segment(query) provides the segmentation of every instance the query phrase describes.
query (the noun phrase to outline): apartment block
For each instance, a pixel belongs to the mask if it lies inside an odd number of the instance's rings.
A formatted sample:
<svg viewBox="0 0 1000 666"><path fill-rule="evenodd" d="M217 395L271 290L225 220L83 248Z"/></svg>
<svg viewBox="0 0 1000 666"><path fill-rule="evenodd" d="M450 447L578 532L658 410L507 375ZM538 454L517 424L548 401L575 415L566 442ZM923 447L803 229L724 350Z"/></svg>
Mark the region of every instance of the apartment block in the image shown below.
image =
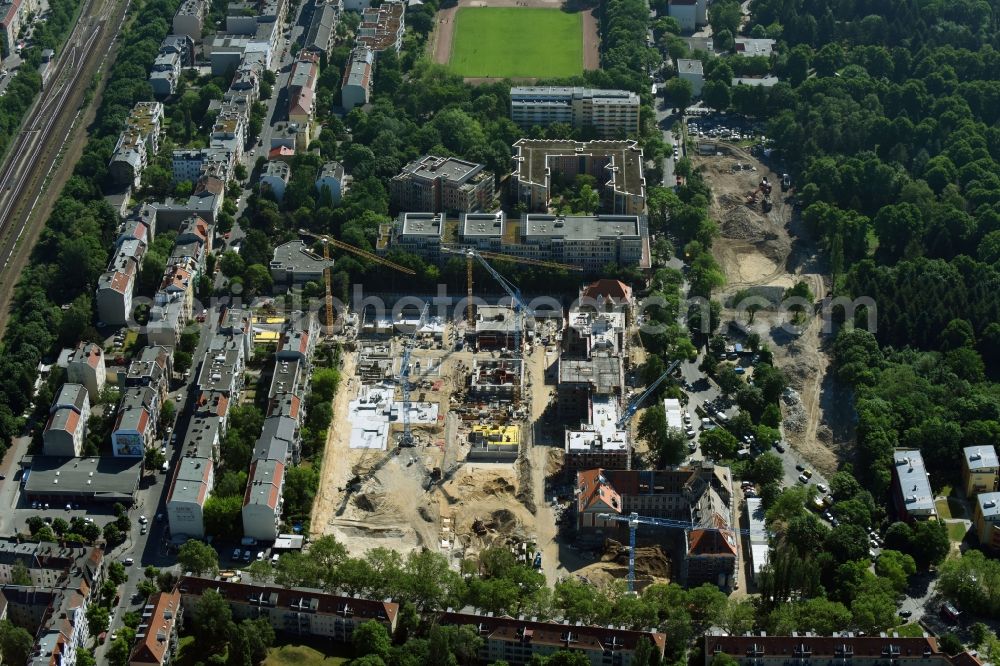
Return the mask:
<svg viewBox="0 0 1000 666"><path fill-rule="evenodd" d="M1000 463L995 447L991 444L967 447L963 449L963 455L962 478L966 496L970 498L979 493L997 491L1000 478Z"/></svg>
<svg viewBox="0 0 1000 666"><path fill-rule="evenodd" d="M150 73L149 80L155 96L162 99L170 96L175 92L179 81L182 64L182 57L175 52L161 52L155 59Z"/></svg>
<svg viewBox="0 0 1000 666"><path fill-rule="evenodd" d="M259 181L262 188L272 193L277 201L281 202L283 198L285 190L290 178L290 165L282 161L269 161L265 165L261 173Z"/></svg>
<svg viewBox="0 0 1000 666"><path fill-rule="evenodd" d="M0 4L0 39L2 37L3 57L8 57L16 51L17 39L22 29L27 23L29 15L38 11L39 5L37 1L31 0L7 0Z"/></svg>
<svg viewBox="0 0 1000 666"><path fill-rule="evenodd" d="M620 415L618 398L610 395L596 395L589 398L588 413L584 421L578 428L567 428L565 432L565 467L571 470L600 468L611 469L627 469L631 449L628 431L618 428L617 423Z"/></svg>
<svg viewBox="0 0 1000 666"><path fill-rule="evenodd" d="M167 666L171 661L178 643L178 629L182 618L181 595L176 589L170 592L160 592L151 596L147 601L142 611L140 624L136 631L135 641L129 660L129 666Z"/></svg>
<svg viewBox="0 0 1000 666"><path fill-rule="evenodd" d="M367 46L376 54L391 48L398 53L401 49L403 36L405 32L405 4L399 1L384 2L377 7L370 7L363 10L361 14L361 21L356 31L356 45L361 46Z"/></svg>
<svg viewBox="0 0 1000 666"><path fill-rule="evenodd" d="M341 105L345 111L349 111L356 107L367 104L370 100L373 82L373 72L375 53L369 46L359 45L352 50L346 66L341 88Z"/></svg>
<svg viewBox="0 0 1000 666"><path fill-rule="evenodd" d="M304 41L303 49L316 54L327 53L332 47L336 33L336 28L342 9L342 1L330 2L322 0L316 3Z"/></svg>
<svg viewBox="0 0 1000 666"><path fill-rule="evenodd" d="M636 93L623 90L605 90L576 87L515 86L511 88L511 120L522 128L529 129L535 126L545 127L555 123L567 124L577 129L592 128L603 138L619 138L628 135L638 135L640 100Z"/></svg>
<svg viewBox="0 0 1000 666"><path fill-rule="evenodd" d="M112 326L122 326L128 323L132 310L132 300L139 271L147 246L146 242L135 239L129 239L120 243L113 254L107 271L99 277L96 293L96 304L99 321Z"/></svg>
<svg viewBox="0 0 1000 666"><path fill-rule="evenodd" d="M318 176L315 184L317 192L322 195L325 190L329 191L331 202L335 204L340 202L343 193L345 176L345 170L342 164L334 160L323 165Z"/></svg>
<svg viewBox="0 0 1000 666"><path fill-rule="evenodd" d="M179 584L183 607L189 608L209 589L217 591L227 602L235 620L266 618L276 631L286 635L309 636L340 642L348 642L356 628L363 623L374 621L383 624L391 635L397 626L399 606L393 602L329 594L318 590L268 586L184 576Z"/></svg>
<svg viewBox="0 0 1000 666"><path fill-rule="evenodd" d="M739 548L733 516L732 480L729 468L696 461L689 466L651 471L590 469L576 472L577 514L577 538L583 543L595 543L610 537L624 543L628 538L628 524L601 518L602 513L626 517L633 513L642 516L675 520L691 526L687 529L639 531L639 538L667 544L674 555L671 577L690 587L709 583L728 590L734 584Z"/></svg>
<svg viewBox="0 0 1000 666"><path fill-rule="evenodd" d="M625 340L625 317L623 312L603 312L583 311L574 309L568 314L567 327L563 332L561 357L566 359L575 358L585 359L597 355L615 355L624 354Z"/></svg>
<svg viewBox="0 0 1000 666"><path fill-rule="evenodd" d="M620 215L644 215L646 197L642 150L636 141L598 141L582 142L555 140L520 139L514 145L514 170L511 177L511 190L517 201L533 212L547 212L551 199L551 184L553 176L570 180L579 175L586 174L595 177L602 198L602 211Z"/></svg>
<svg viewBox="0 0 1000 666"><path fill-rule="evenodd" d="M699 1L703 6L706 0L669 0L668 7L668 15L676 19L680 27L683 32L694 32L698 25Z"/></svg>
<svg viewBox="0 0 1000 666"><path fill-rule="evenodd" d="M701 94L704 83L703 63L699 60L693 59L677 59L676 64L676 68L678 76L681 80L686 80L691 84L693 96L698 98Z"/></svg>
<svg viewBox="0 0 1000 666"><path fill-rule="evenodd" d="M940 648L935 637L926 635L919 637L899 636L896 632L865 636L846 631L828 636L819 636L810 632L794 633L790 636L755 634L732 636L708 634L703 637L703 657L705 666L709 666L716 657L724 654L735 660L739 666L784 666L791 663L848 664L855 666L881 666L885 664L904 666L952 666L962 654L950 659Z"/></svg>
<svg viewBox="0 0 1000 666"><path fill-rule="evenodd" d="M247 488L245 493L242 512L243 532L245 536L264 541L272 541L277 538L283 504L283 493L285 466L283 462L271 460L259 460L251 463Z"/></svg>
<svg viewBox="0 0 1000 666"><path fill-rule="evenodd" d="M203 514L204 506L214 487L214 464L211 457L209 444L209 457L182 457L173 478L166 504L168 521L172 535L184 535L191 538L200 539L205 537ZM199 432L199 436L204 436L205 432Z"/></svg>
<svg viewBox="0 0 1000 666"><path fill-rule="evenodd" d="M173 19L172 25L174 34L186 35L195 42L201 41L203 29L203 25L205 9L205 4L204 0L184 0L179 7Z"/></svg>
<svg viewBox="0 0 1000 666"><path fill-rule="evenodd" d="M97 397L105 386L107 374L105 367L103 348L95 343L81 342L71 355L67 367L67 381L85 386L90 395Z"/></svg>
<svg viewBox="0 0 1000 666"><path fill-rule="evenodd" d="M899 519L907 521L933 519L937 518L934 496L920 451L913 449L895 449L893 456L893 467L892 471L894 504Z"/></svg>
<svg viewBox="0 0 1000 666"><path fill-rule="evenodd" d="M65 383L50 408L50 415L43 432L43 449L46 456L80 457L87 429L87 422L91 413L91 405L86 387L81 384Z"/></svg>
<svg viewBox="0 0 1000 666"><path fill-rule="evenodd" d="M390 230L391 237L386 239L387 245L424 258L430 261L436 261L442 258L440 249L447 217L442 213L401 213L395 224L391 225Z"/></svg>
<svg viewBox="0 0 1000 666"><path fill-rule="evenodd" d="M276 291L282 286L290 286L294 284L302 284L312 281L322 283L325 269L334 265L334 260L325 260L319 255L309 249L302 240L298 240L285 243L276 247L270 265L270 270Z"/></svg>
<svg viewBox="0 0 1000 666"><path fill-rule="evenodd" d="M158 140L163 114L163 105L158 102L139 102L133 109L119 138L108 167L110 176L116 183L138 187L141 182L141 176L148 163L150 156L155 154L158 149Z"/></svg>
<svg viewBox="0 0 1000 666"><path fill-rule="evenodd" d="M427 155L405 166L402 172L391 179L389 186L391 205L396 209L435 212L453 211L458 212L471 212L488 208L495 194L493 174L485 170L483 165L455 158Z"/></svg>
<svg viewBox="0 0 1000 666"><path fill-rule="evenodd" d="M640 639L648 641L652 652L663 658L667 636L654 630L630 630L613 626L595 626L564 622L540 622L533 618L497 616L487 612L455 612L450 609L439 616L440 625L472 626L483 641L478 657L481 663L505 662L513 666L525 666L537 657L543 658L559 651L569 651L582 655L591 666L631 666L634 654Z"/></svg>
<svg viewBox="0 0 1000 666"><path fill-rule="evenodd" d="M570 422L587 420L590 416L591 402L595 396L607 396L620 400L624 383L624 368L621 355L595 355L585 359L560 358L558 362L557 375L557 411L561 420Z"/></svg>
<svg viewBox="0 0 1000 666"><path fill-rule="evenodd" d="M315 111L315 96L316 86L319 74L319 55L315 53L302 51L292 66L288 81L289 104L288 115L289 121L297 126L299 133L297 140L298 150L307 150L311 141L310 132L310 127Z"/></svg>
<svg viewBox="0 0 1000 666"><path fill-rule="evenodd" d="M134 387L126 389L118 406L118 411L112 433L112 452L115 457L143 457L147 449L156 447L156 433L161 405L161 397L157 390L151 387Z"/></svg>

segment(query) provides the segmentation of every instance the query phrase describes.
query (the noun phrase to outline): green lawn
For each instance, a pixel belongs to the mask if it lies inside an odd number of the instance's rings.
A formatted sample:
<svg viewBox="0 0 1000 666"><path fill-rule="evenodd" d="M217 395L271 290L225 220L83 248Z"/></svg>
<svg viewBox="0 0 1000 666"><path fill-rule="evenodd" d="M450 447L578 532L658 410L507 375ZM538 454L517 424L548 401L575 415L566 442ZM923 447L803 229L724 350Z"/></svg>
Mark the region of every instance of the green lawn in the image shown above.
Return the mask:
<svg viewBox="0 0 1000 666"><path fill-rule="evenodd" d="M963 541L968 530L967 529L964 523L958 522L948 522L946 525L947 532L950 540L957 542Z"/></svg>
<svg viewBox="0 0 1000 666"><path fill-rule="evenodd" d="M892 630L898 633L900 637L906 637L919 638L924 636L924 629L919 624L913 623L908 623L893 628Z"/></svg>
<svg viewBox="0 0 1000 666"><path fill-rule="evenodd" d="M348 663L349 659L344 657L330 657L311 647L300 645L285 645L270 650L267 658L263 661L263 666L338 666Z"/></svg>
<svg viewBox="0 0 1000 666"><path fill-rule="evenodd" d="M583 72L582 14L571 14L555 9L513 8L485 8L465 7L458 10L455 17L454 35L449 67L458 74L467 77L555 78L579 75Z"/></svg>

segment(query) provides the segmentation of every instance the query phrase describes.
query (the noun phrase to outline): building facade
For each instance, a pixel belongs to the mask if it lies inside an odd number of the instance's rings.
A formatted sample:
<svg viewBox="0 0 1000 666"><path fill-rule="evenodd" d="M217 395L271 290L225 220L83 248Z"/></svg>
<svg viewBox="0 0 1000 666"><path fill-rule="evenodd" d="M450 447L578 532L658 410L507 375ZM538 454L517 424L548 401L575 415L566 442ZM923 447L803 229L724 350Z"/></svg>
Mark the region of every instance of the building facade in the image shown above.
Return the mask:
<svg viewBox="0 0 1000 666"><path fill-rule="evenodd" d="M401 173L392 178L389 185L391 205L397 210L405 211L409 210L439 213L447 211L460 212L469 212L487 209L495 194L493 174L485 170L483 165L454 158L445 158L427 155L405 166Z"/></svg>
<svg viewBox="0 0 1000 666"><path fill-rule="evenodd" d="M982 445L963 448L963 456L962 479L966 496L970 498L979 493L997 491L1000 478L1000 463L995 448L992 444Z"/></svg>
<svg viewBox="0 0 1000 666"><path fill-rule="evenodd" d="M639 117L640 101L638 95L630 91L593 89L576 87L515 86L511 90L511 120L522 128L529 129L535 126L545 127L555 123L567 124L577 129L592 128L603 138L621 138L628 135L637 135L639 131Z"/></svg>
<svg viewBox="0 0 1000 666"><path fill-rule="evenodd" d="M81 455L91 409L89 397L86 387L81 384L65 383L50 408L50 415L43 432L43 448L45 455L63 457L77 457Z"/></svg>

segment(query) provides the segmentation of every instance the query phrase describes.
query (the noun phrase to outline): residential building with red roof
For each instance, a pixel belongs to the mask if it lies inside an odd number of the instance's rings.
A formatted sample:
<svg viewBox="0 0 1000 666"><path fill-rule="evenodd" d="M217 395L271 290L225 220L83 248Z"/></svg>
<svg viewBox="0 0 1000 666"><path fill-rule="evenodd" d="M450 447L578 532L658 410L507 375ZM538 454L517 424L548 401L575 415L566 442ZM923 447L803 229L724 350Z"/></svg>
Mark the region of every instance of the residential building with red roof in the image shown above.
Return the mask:
<svg viewBox="0 0 1000 666"><path fill-rule="evenodd" d="M129 660L129 666L165 666L170 662L178 637L178 626L181 620L182 613L180 592L176 590L169 592L161 592L151 596L143 608L141 622L137 629L135 642Z"/></svg>
<svg viewBox="0 0 1000 666"><path fill-rule="evenodd" d="M640 528L639 537L658 543L671 543L671 551L679 554L680 561L673 562L676 578L691 587L708 582L726 590L734 584L739 552L738 527L734 524L732 482L730 468L704 463L651 471L598 469L582 470L576 473L576 491L577 539L583 542L596 544L609 537L623 543L629 539L627 523L602 518L601 513L626 517L633 513L646 517L676 520L691 526L687 529Z"/></svg>
<svg viewBox="0 0 1000 666"><path fill-rule="evenodd" d="M644 631L612 626L590 626L566 622L543 622L523 617L495 616L491 613L453 612L449 610L438 617L441 624L472 626L483 641L479 654L481 663L490 663L502 660L513 666L526 666L536 655L544 657L558 651L569 651L581 653L595 666L629 666L639 642L644 639L649 642L651 648L663 658L667 636L652 629Z"/></svg>
<svg viewBox="0 0 1000 666"><path fill-rule="evenodd" d="M87 389L89 395L97 397L103 389L106 383L107 374L105 364L103 349L100 345L92 342L80 342L69 359L67 367L67 381L84 385Z"/></svg>
<svg viewBox="0 0 1000 666"><path fill-rule="evenodd" d="M264 541L272 541L277 538L283 504L283 492L285 465L282 461L262 459L251 463L248 483L245 493L242 512L243 530L245 536Z"/></svg>
<svg viewBox="0 0 1000 666"><path fill-rule="evenodd" d="M81 454L91 407L87 388L81 384L65 383L50 408L50 415L43 433L43 449L46 456L77 457Z"/></svg>
<svg viewBox="0 0 1000 666"><path fill-rule="evenodd" d="M311 636L343 642L349 641L354 631L359 625L371 621L379 622L392 634L396 629L399 611L398 603L330 594L318 590L247 584L189 576L183 576L178 586L185 608L197 602L207 589L216 590L229 605L236 622L246 619L266 618L278 633L300 636Z"/></svg>
<svg viewBox="0 0 1000 666"><path fill-rule="evenodd" d="M725 654L735 659L740 666L784 666L790 663L840 663L855 666L881 666L888 663L897 666L947 666L951 665L974 666L975 656L961 654L951 658L941 650L936 638L932 636L903 637L894 632L862 637L846 631L828 636L817 636L810 632L781 636L749 634L741 636L705 635L703 655L705 666L709 666L716 655Z"/></svg>

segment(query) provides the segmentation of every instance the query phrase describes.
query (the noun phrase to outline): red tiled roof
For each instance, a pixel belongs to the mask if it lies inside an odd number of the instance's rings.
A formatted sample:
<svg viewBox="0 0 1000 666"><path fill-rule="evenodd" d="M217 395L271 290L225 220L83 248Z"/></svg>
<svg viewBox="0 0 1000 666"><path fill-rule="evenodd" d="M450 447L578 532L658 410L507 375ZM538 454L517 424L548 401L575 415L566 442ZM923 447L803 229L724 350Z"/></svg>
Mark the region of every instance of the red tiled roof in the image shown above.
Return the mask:
<svg viewBox="0 0 1000 666"><path fill-rule="evenodd" d="M711 555L726 556L735 556L736 552L733 544L729 542L724 533L720 530L716 530L697 529L691 531L690 540L689 555L694 556L707 556Z"/></svg>
<svg viewBox="0 0 1000 666"><path fill-rule="evenodd" d="M175 590L169 593L161 592L153 596L148 603L154 606L148 619L144 617L144 623L148 625L144 628L145 634L138 637L130 658L130 664L162 664L169 648L174 624L180 610L181 600L180 593Z"/></svg>
<svg viewBox="0 0 1000 666"><path fill-rule="evenodd" d="M765 656L788 655L790 660L796 652L805 647L813 657L832 657L843 653L845 648L853 650L853 657L878 658L884 655L890 646L899 651L898 658L923 658L925 652L942 657L935 637L834 636L830 637L820 636L725 636L705 635L704 654L709 659L718 651L742 658L753 652L761 653Z"/></svg>
<svg viewBox="0 0 1000 666"><path fill-rule="evenodd" d="M610 298L617 301L632 302L632 290L630 287L619 280L609 279L599 279L586 287L584 291L583 296L594 299L603 298Z"/></svg>
<svg viewBox="0 0 1000 666"><path fill-rule="evenodd" d="M246 584L215 580L190 576L183 576L179 584L180 593L199 596L209 589L215 590L231 604L236 604L260 606L270 605L270 597L274 595L273 608L291 608L302 601L315 599L318 605L315 612L324 615L337 615L341 617L367 618L386 621L391 624L395 623L399 608L398 603L360 598L338 596L319 591Z"/></svg>
<svg viewBox="0 0 1000 666"><path fill-rule="evenodd" d="M612 510L620 512L622 508L622 502L620 494L603 477L604 469L593 469L577 472L577 487L579 491L578 510L583 511L591 508L599 501L606 505Z"/></svg>
<svg viewBox="0 0 1000 666"><path fill-rule="evenodd" d="M491 640L562 647L577 650L603 651L610 650L634 650L639 639L645 637L651 641L662 657L665 647L666 635L659 632L629 630L625 629L546 622L529 621L508 617L495 617L466 613L445 612L441 616L441 624L468 625L476 627L480 635Z"/></svg>

